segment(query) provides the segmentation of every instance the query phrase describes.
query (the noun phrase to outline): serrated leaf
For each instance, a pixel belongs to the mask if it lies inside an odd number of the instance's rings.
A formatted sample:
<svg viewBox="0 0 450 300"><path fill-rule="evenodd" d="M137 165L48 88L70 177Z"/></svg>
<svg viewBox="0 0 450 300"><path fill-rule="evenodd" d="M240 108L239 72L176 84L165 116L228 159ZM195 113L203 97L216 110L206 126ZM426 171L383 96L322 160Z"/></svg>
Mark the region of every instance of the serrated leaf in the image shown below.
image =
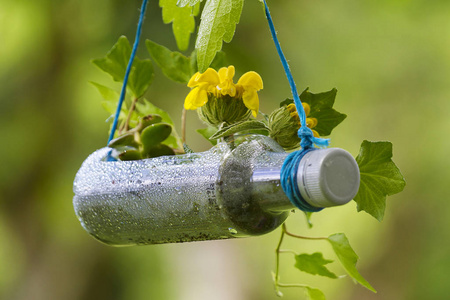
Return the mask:
<svg viewBox="0 0 450 300"><path fill-rule="evenodd" d="M191 6L191 7L197 5L195 4L199 4L202 0L178 0L177 5L178 6L180 7Z"/></svg>
<svg viewBox="0 0 450 300"><path fill-rule="evenodd" d="M161 69L165 76L174 81L186 84L188 83L191 77L194 73L196 72L192 70L189 58L178 52L172 52L167 48L147 39L146 44L147 48L152 58Z"/></svg>
<svg viewBox="0 0 450 300"><path fill-rule="evenodd" d="M295 256L296 263L295 267L301 271L314 275L318 275L327 277L335 279L337 276L326 268L325 265L333 262L332 260L328 260L324 259L322 253L318 252L311 254L300 254Z"/></svg>
<svg viewBox="0 0 450 300"><path fill-rule="evenodd" d="M269 130L266 124L260 121L254 120L248 120L250 121L246 121L230 125L219 130L209 138L212 139L217 139L234 134L240 132L247 132L257 130L265 130L268 132Z"/></svg>
<svg viewBox="0 0 450 300"><path fill-rule="evenodd" d="M318 122L317 126L313 129L318 132L320 136L326 136L330 135L333 129L338 125L346 118L345 114L340 113L333 108L337 91L335 88L327 92L315 94L311 93L308 89L304 90L300 96L301 101L306 103L310 105L311 111L308 117L317 118Z"/></svg>
<svg viewBox="0 0 450 300"><path fill-rule="evenodd" d="M356 269L356 264L358 260L358 256L351 247L347 238L344 233L333 234L326 239L329 241L334 251L344 268L351 277L363 286L372 291L376 293L376 291L362 276Z"/></svg>
<svg viewBox="0 0 450 300"><path fill-rule="evenodd" d="M325 296L321 290L314 288L310 287L306 287L305 289L306 293L310 300L326 300Z"/></svg>
<svg viewBox="0 0 450 300"><path fill-rule="evenodd" d="M213 134L217 132L217 128L211 127L206 127L208 128L201 129L197 129L196 131L209 141L212 145L216 145L217 144L217 140L215 139L211 140L210 138Z"/></svg>
<svg viewBox="0 0 450 300"><path fill-rule="evenodd" d="M211 64L209 66L217 71L221 68L223 67L227 67L229 65L226 56L225 52L221 51L218 51ZM190 58L190 62L192 73L193 74L197 72L198 71L197 58L197 52L195 49L191 54Z"/></svg>
<svg viewBox="0 0 450 300"><path fill-rule="evenodd" d="M135 98L141 98L145 93L148 89L152 82L154 77L154 71L152 63L149 59L143 60L135 59L133 65L132 70L130 74L129 79L127 86L129 87Z"/></svg>
<svg viewBox="0 0 450 300"><path fill-rule="evenodd" d="M128 40L125 36L121 36L116 43L104 58L96 59L92 60L93 65L94 64L102 70L112 76L113 80L119 82L123 82L129 60L131 56L131 46ZM143 96L152 82L154 74L152 64L150 60L140 60L135 56L127 84L127 86L135 98L139 98Z"/></svg>
<svg viewBox="0 0 450 300"><path fill-rule="evenodd" d="M186 50L189 46L190 35L194 32L195 27L195 23L194 16L192 13L192 7L186 6L187 7L177 6L177 0L160 0L159 5L162 9L163 22L167 24L172 22L172 28L176 41L178 48L182 51ZM194 6L194 4L189 6Z"/></svg>
<svg viewBox="0 0 450 300"><path fill-rule="evenodd" d="M386 205L386 196L395 194L401 192L404 188L406 183L403 176L398 168L392 160L392 143L388 142L372 142L365 140L361 145L360 153L356 158L360 171L360 187L358 193L353 200L357 203L358 211L364 210L365 211L380 221L383 219Z"/></svg>
<svg viewBox="0 0 450 300"><path fill-rule="evenodd" d="M227 42L231 41L235 31L236 25L239 21L243 6L244 0L208 0L205 5L201 17L201 21L196 42L195 48L197 51L197 60L199 72L203 73L209 66L218 51L221 50L223 41Z"/></svg>
<svg viewBox="0 0 450 300"><path fill-rule="evenodd" d="M91 60L93 64L94 64L102 70L112 76L114 81L121 82L123 81L126 70L131 54L131 48L130 44L128 40L125 36L121 36L116 43L106 55L104 58Z"/></svg>

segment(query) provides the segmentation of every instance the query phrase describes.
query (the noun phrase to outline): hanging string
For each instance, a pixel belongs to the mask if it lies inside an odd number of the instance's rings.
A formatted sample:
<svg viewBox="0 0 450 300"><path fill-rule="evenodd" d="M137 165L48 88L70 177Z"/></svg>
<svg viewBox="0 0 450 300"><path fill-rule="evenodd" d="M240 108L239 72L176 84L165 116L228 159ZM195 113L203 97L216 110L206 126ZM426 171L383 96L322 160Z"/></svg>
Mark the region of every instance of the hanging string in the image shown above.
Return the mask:
<svg viewBox="0 0 450 300"><path fill-rule="evenodd" d="M140 16L137 29L134 43L132 51L127 67L125 74L123 83L119 100L110 134L108 141L108 144L114 137L115 132L117 128L119 117L123 103L126 94L126 90L128 79L135 56L138 48L142 28L143 20L144 22L145 13L147 5L148 0L143 0L140 12Z"/></svg>
<svg viewBox="0 0 450 300"><path fill-rule="evenodd" d="M329 143L329 139L318 138L314 137L312 130L306 126L306 115L300 100L296 86L287 61L284 55L277 37L274 25L267 5L266 0L263 0L265 10L266 18L268 22L271 34L290 86L294 101L300 120L300 128L298 131L298 135L301 140L300 142L301 150L290 153L285 160L281 170L280 179L283 190L293 204L302 211L309 212L316 212L322 210L322 208L315 207L309 204L302 196L298 188L297 179L298 167L301 160L305 154L316 149L314 145L322 147L326 147Z"/></svg>

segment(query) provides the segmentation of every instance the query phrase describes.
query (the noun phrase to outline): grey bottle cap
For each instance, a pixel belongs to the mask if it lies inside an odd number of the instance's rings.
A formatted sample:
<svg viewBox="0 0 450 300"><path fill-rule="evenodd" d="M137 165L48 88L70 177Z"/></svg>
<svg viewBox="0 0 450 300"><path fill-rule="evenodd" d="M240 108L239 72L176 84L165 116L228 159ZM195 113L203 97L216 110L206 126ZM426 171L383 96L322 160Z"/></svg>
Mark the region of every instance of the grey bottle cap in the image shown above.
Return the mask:
<svg viewBox="0 0 450 300"><path fill-rule="evenodd" d="M355 197L358 191L360 182L360 174L358 166L351 154L344 150L339 148L330 148L328 149L322 149L308 152L301 160L298 168L297 181L300 192L303 198L310 204L315 207L328 207L342 205L347 203Z"/></svg>

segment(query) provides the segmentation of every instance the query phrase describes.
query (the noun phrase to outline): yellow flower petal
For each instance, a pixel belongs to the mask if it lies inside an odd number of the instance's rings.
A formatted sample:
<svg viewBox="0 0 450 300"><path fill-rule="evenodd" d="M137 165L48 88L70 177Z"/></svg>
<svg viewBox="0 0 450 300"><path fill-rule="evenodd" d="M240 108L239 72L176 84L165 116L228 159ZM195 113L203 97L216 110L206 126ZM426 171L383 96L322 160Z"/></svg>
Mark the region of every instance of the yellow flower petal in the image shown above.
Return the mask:
<svg viewBox="0 0 450 300"><path fill-rule="evenodd" d="M197 86L198 84L198 78L200 74L199 72L196 72L190 79L187 85L187 86L192 88L193 87Z"/></svg>
<svg viewBox="0 0 450 300"><path fill-rule="evenodd" d="M312 130L313 134L313 136L319 138L320 137L318 132L316 130Z"/></svg>
<svg viewBox="0 0 450 300"><path fill-rule="evenodd" d="M302 102L302 105L305 112L305 114L307 117L310 113L310 108L309 104L305 103Z"/></svg>
<svg viewBox="0 0 450 300"><path fill-rule="evenodd" d="M188 110L194 110L206 104L208 100L208 96L206 91L203 87L198 87L191 90L185 99L184 107Z"/></svg>
<svg viewBox="0 0 450 300"><path fill-rule="evenodd" d="M198 75L197 74L196 81L196 82L201 83L207 83L214 86L218 85L220 82L219 76L217 72L213 69L212 68L208 68L205 72Z"/></svg>
<svg viewBox="0 0 450 300"><path fill-rule="evenodd" d="M224 67L220 69L218 73L220 80L221 83L227 81L227 80L231 80L232 81L235 74L235 69L232 65L228 67L229 68Z"/></svg>
<svg viewBox="0 0 450 300"><path fill-rule="evenodd" d="M256 117L259 109L259 98L256 90L251 89L249 90L245 90L242 97L244 103L247 108L251 110L254 117Z"/></svg>
<svg viewBox="0 0 450 300"><path fill-rule="evenodd" d="M317 126L318 122L319 121L315 118L306 118L306 123L307 127L311 128L315 128L313 127Z"/></svg>
<svg viewBox="0 0 450 300"><path fill-rule="evenodd" d="M243 86L244 90L251 89L258 91L259 90L263 88L263 82L261 76L257 73L253 71L250 71L241 76L237 83L239 85Z"/></svg>

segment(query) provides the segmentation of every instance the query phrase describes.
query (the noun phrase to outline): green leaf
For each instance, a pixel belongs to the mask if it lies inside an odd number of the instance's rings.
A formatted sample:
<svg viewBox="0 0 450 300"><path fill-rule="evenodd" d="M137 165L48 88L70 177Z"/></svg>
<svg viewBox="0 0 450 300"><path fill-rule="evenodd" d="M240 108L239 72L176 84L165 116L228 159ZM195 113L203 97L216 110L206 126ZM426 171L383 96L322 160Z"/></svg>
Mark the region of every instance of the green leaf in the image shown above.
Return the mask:
<svg viewBox="0 0 450 300"><path fill-rule="evenodd" d="M144 60L140 60L136 58L134 61L132 69L130 73L129 80L127 85L132 92L135 98L141 98L145 93L148 89L152 82L154 77L154 71L152 63L149 59Z"/></svg>
<svg viewBox="0 0 450 300"><path fill-rule="evenodd" d="M219 130L209 138L212 139L217 139L234 134L240 132L247 132L257 130L263 130L268 132L269 130L266 124L261 121L253 120L248 120L250 121L246 121L230 125Z"/></svg>
<svg viewBox="0 0 450 300"><path fill-rule="evenodd" d="M197 129L196 131L209 141L212 145L216 145L217 144L217 140L215 139L210 139L210 138L213 134L217 132L217 128L211 127L212 126L202 129Z"/></svg>
<svg viewBox="0 0 450 300"><path fill-rule="evenodd" d="M93 65L94 64L102 70L112 76L113 80L119 82L123 82L129 60L131 56L131 47L129 41L125 36L121 36L117 42L107 54L104 58L92 60ZM154 76L152 64L150 60L140 60L135 56L127 84L127 86L135 98L139 98L143 96L152 82Z"/></svg>
<svg viewBox="0 0 450 300"><path fill-rule="evenodd" d="M169 115L165 111L154 105L150 102L148 100L144 99L143 103L139 102L136 104L136 108L139 113L145 116L150 115L158 115L162 118L162 122L168 123L169 124L173 126L174 125L172 120Z"/></svg>
<svg viewBox="0 0 450 300"><path fill-rule="evenodd" d="M228 63L225 52L221 51L218 51L211 64L210 67L218 71L220 68L229 66L228 65Z"/></svg>
<svg viewBox="0 0 450 300"><path fill-rule="evenodd" d="M141 138L141 142L143 145L145 150L146 149L155 146L160 143L166 139L170 136L172 130L172 126L168 124L162 123L158 123L149 126L145 128L142 132L140 138Z"/></svg>
<svg viewBox="0 0 450 300"><path fill-rule="evenodd" d="M325 296L321 290L315 288L309 287L305 287L305 289L306 293L310 300L326 300Z"/></svg>
<svg viewBox="0 0 450 300"><path fill-rule="evenodd" d="M167 24L173 22L172 27L173 31L177 44L178 48L182 51L186 50L189 46L190 35L194 32L195 26L195 21L194 17L192 7L187 6L185 7L177 6L177 0L160 0L159 5L162 9L163 22Z"/></svg>
<svg viewBox="0 0 450 300"><path fill-rule="evenodd" d="M175 154L172 148L164 144L159 144L157 145L149 148L145 150L144 151L144 156L148 158L158 157L160 156L169 155L173 155Z"/></svg>
<svg viewBox="0 0 450 300"><path fill-rule="evenodd" d="M313 129L318 132L320 136L326 136L330 135L333 129L343 121L347 116L333 109L334 104L337 91L335 88L327 92L315 94L311 93L307 88L300 96L301 101L306 103L310 105L311 111L308 117L317 118L318 122L317 126Z"/></svg>
<svg viewBox="0 0 450 300"><path fill-rule="evenodd" d="M360 185L358 193L353 200L357 203L358 211L364 210L365 211L380 221L383 219L386 205L386 196L395 194L401 192L404 188L406 183L403 176L398 168L392 160L392 143L388 142L372 142L365 140L361 145L360 153L356 158L360 171Z"/></svg>
<svg viewBox="0 0 450 300"><path fill-rule="evenodd" d="M222 41L229 42L232 40L235 31L236 25L239 21L243 6L244 0L208 0L205 5L201 17L201 21L195 47L197 51L197 56L198 70L202 73L207 69L217 53L222 47Z"/></svg>
<svg viewBox="0 0 450 300"><path fill-rule="evenodd" d="M326 268L325 265L333 262L332 260L328 260L324 259L322 253L317 252L312 254L304 254L296 255L295 258L296 262L295 267L301 271L305 272L310 274L323 276L331 278L337 278L337 276Z"/></svg>
<svg viewBox="0 0 450 300"><path fill-rule="evenodd" d="M202 0L178 0L177 5L178 6L180 7L191 6L191 7L197 5L195 4L199 4Z"/></svg>
<svg viewBox="0 0 450 300"><path fill-rule="evenodd" d="M286 105L286 106L295 102L294 101L293 99L288 99L290 98L283 100L285 101L280 102L279 106L280 108Z"/></svg>
<svg viewBox="0 0 450 300"><path fill-rule="evenodd" d="M115 148L123 147L124 146L128 146L136 148L140 146L139 145L136 141L134 132L131 132L124 134L114 139L109 142L108 147Z"/></svg>
<svg viewBox="0 0 450 300"><path fill-rule="evenodd" d="M146 44L147 48L152 58L161 69L165 76L174 81L186 84L188 83L191 77L196 71L192 70L189 58L185 56L178 52L172 52L167 48L147 39Z"/></svg>
<svg viewBox="0 0 450 300"><path fill-rule="evenodd" d="M136 150L127 150L119 154L119 159L123 161L135 160L139 160L143 158L142 157L140 151Z"/></svg>
<svg viewBox="0 0 450 300"><path fill-rule="evenodd" d="M162 121L171 125L172 125L172 136L174 137L175 141L170 137L168 138L169 139L163 142L166 143L174 148L181 148L182 150L182 144L180 139L174 127L174 124L168 113L154 105L150 102L149 101L144 99L143 103L139 103L139 101L136 105L136 109L139 113L140 114L145 116L148 115L155 115L153 114L159 115L162 119ZM176 146L174 144L175 142Z"/></svg>
<svg viewBox="0 0 450 300"><path fill-rule="evenodd" d="M351 277L363 286L372 291L376 293L376 291L362 276L356 269L356 264L358 260L358 256L351 247L347 238L344 233L333 234L326 239L330 242L333 249L344 268Z"/></svg>
<svg viewBox="0 0 450 300"><path fill-rule="evenodd" d="M91 60L93 61L91 62L105 72L111 75L114 81L121 82L123 81L126 70L131 54L131 48L130 44L125 36L121 36L117 42L107 54L104 58Z"/></svg>
<svg viewBox="0 0 450 300"><path fill-rule="evenodd" d="M118 92L110 88L95 82L90 82L99 92L104 100L110 101L113 102L117 102L120 96Z"/></svg>

